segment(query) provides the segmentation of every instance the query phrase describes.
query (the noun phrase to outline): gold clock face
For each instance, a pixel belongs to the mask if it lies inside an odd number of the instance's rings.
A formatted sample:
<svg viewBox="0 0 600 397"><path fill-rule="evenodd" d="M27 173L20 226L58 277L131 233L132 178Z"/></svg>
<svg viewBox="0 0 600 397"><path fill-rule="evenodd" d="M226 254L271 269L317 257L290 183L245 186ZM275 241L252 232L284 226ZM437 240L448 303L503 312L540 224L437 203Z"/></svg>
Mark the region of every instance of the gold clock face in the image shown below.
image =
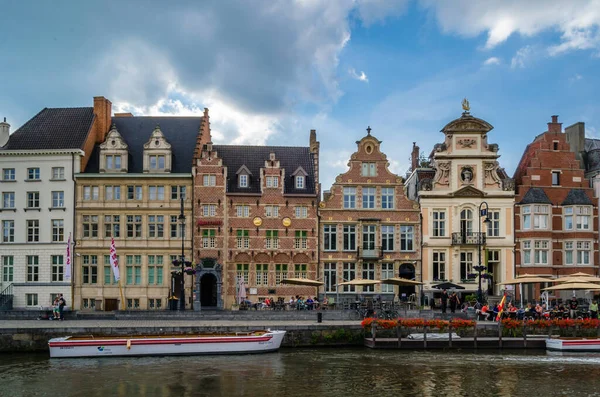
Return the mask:
<svg viewBox="0 0 600 397"><path fill-rule="evenodd" d="M262 225L262 219L259 217L255 217L253 220L253 224L258 227Z"/></svg>
<svg viewBox="0 0 600 397"><path fill-rule="evenodd" d="M283 226L288 227L292 224L290 223L292 223L290 218L286 217L287 218L283 218L282 222Z"/></svg>
<svg viewBox="0 0 600 397"><path fill-rule="evenodd" d="M325 208L326 206L325 201L324 203L323 201L319 203L319 207L321 208Z"/></svg>

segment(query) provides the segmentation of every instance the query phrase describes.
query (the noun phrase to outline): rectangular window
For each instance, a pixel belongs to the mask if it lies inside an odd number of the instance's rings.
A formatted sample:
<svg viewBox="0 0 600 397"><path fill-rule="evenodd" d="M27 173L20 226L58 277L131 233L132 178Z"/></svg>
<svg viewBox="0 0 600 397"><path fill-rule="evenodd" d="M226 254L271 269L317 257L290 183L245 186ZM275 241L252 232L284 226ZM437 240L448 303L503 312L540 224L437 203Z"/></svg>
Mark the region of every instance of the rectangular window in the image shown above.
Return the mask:
<svg viewBox="0 0 600 397"><path fill-rule="evenodd" d="M237 248L240 249L248 249L249 247L249 240L250 242L249 234L249 230L237 230Z"/></svg>
<svg viewBox="0 0 600 397"><path fill-rule="evenodd" d="M82 255L82 284L98 284L98 266L97 255Z"/></svg>
<svg viewBox="0 0 600 397"><path fill-rule="evenodd" d="M276 285L280 285L282 279L287 278L288 270L288 265L286 264L276 264L275 267L275 277Z"/></svg>
<svg viewBox="0 0 600 397"><path fill-rule="evenodd" d="M52 229L52 241L55 242L60 242L64 241L64 220L60 219L53 219L52 221L51 219Z"/></svg>
<svg viewBox="0 0 600 397"><path fill-rule="evenodd" d="M363 279L368 280L374 280L375 278L375 264L373 263L363 263L362 268L363 268L362 277ZM374 285L366 285L368 286L363 286L363 292L374 292Z"/></svg>
<svg viewBox="0 0 600 397"><path fill-rule="evenodd" d="M177 215L171 215L170 218L170 237L173 238L178 238L182 237L183 229L182 231L182 226Z"/></svg>
<svg viewBox="0 0 600 397"><path fill-rule="evenodd" d="M98 200L99 198L99 187L97 186L83 186L83 200L87 201L92 200Z"/></svg>
<svg viewBox="0 0 600 397"><path fill-rule="evenodd" d="M248 175L244 174L240 175L239 176L239 187L248 187Z"/></svg>
<svg viewBox="0 0 600 397"><path fill-rule="evenodd" d="M277 188L279 184L279 177L275 176L267 176L266 179L266 187L271 188Z"/></svg>
<svg viewBox="0 0 600 397"><path fill-rule="evenodd" d="M39 196L39 192L27 192L27 208L39 208L40 206Z"/></svg>
<svg viewBox="0 0 600 397"><path fill-rule="evenodd" d="M15 168L3 168L3 181L12 181L16 180Z"/></svg>
<svg viewBox="0 0 600 397"><path fill-rule="evenodd" d="M105 238L120 238L120 215L104 215L104 222Z"/></svg>
<svg viewBox="0 0 600 397"><path fill-rule="evenodd" d="M564 220L564 226L565 230L573 230L573 219L574 207L565 207L563 208Z"/></svg>
<svg viewBox="0 0 600 397"><path fill-rule="evenodd" d="M472 267L473 267L473 252L460 252L460 277L463 282L470 279L469 275L473 273Z"/></svg>
<svg viewBox="0 0 600 397"><path fill-rule="evenodd" d="M206 204L202 206L202 216L207 217L215 217L216 215L216 205L214 204Z"/></svg>
<svg viewBox="0 0 600 397"><path fill-rule="evenodd" d="M154 201L159 200L164 200L164 186L149 186L149 200L153 200Z"/></svg>
<svg viewBox="0 0 600 397"><path fill-rule="evenodd" d="M567 241L569 242L563 242L565 257L565 265L572 265L574 264L573 259L573 251L574 245L572 241Z"/></svg>
<svg viewBox="0 0 600 397"><path fill-rule="evenodd" d="M294 267L295 270L294 275L295 278L301 278L306 279L307 277L307 265L305 264L295 264Z"/></svg>
<svg viewBox="0 0 600 397"><path fill-rule="evenodd" d="M343 188L343 192L344 208L347 209L352 209L356 208L356 188L354 187L345 187Z"/></svg>
<svg viewBox="0 0 600 397"><path fill-rule="evenodd" d="M55 282L61 282L63 281L64 273L64 268L63 263L64 259L63 255L53 255L51 256L52 268L52 281Z"/></svg>
<svg viewBox="0 0 600 397"><path fill-rule="evenodd" d="M14 224L14 220L3 220L2 223L2 242L14 242L15 234Z"/></svg>
<svg viewBox="0 0 600 397"><path fill-rule="evenodd" d="M327 251L337 251L337 225L326 224L323 226L324 244L323 250Z"/></svg>
<svg viewBox="0 0 600 397"><path fill-rule="evenodd" d="M212 175L206 174L208 175L203 175L203 186L216 186L216 175Z"/></svg>
<svg viewBox="0 0 600 397"><path fill-rule="evenodd" d="M142 186L136 185L128 185L127 188L127 200L134 200L141 201L143 198L143 193Z"/></svg>
<svg viewBox="0 0 600 397"><path fill-rule="evenodd" d="M356 277L356 264L354 263L343 263L343 274L342 276L345 281L350 281L355 279ZM355 286L353 285L344 285L343 288L343 292L355 292Z"/></svg>
<svg viewBox="0 0 600 397"><path fill-rule="evenodd" d="M324 284L325 292L336 292L337 284L337 263L324 263Z"/></svg>
<svg viewBox="0 0 600 397"><path fill-rule="evenodd" d="M304 206L299 206L295 207L295 217L298 218L307 218L308 216L308 207Z"/></svg>
<svg viewBox="0 0 600 397"><path fill-rule="evenodd" d="M40 169L38 168L28 168L27 171L27 180L40 180Z"/></svg>
<svg viewBox="0 0 600 397"><path fill-rule="evenodd" d="M531 265L532 263L531 245L531 241L523 241L522 244L522 264L525 265Z"/></svg>
<svg viewBox="0 0 600 397"><path fill-rule="evenodd" d="M560 185L560 172L556 171L553 171L552 174L552 184L553 186L557 186Z"/></svg>
<svg viewBox="0 0 600 397"><path fill-rule="evenodd" d="M106 169L109 170L120 170L121 168L121 156L119 155L106 155L105 157Z"/></svg>
<svg viewBox="0 0 600 397"><path fill-rule="evenodd" d="M295 179L296 179L296 188L299 189L304 189L305 187L305 177L301 175L297 175Z"/></svg>
<svg viewBox="0 0 600 397"><path fill-rule="evenodd" d="M577 230L589 230L591 222L590 217L591 219L591 207L587 206L575 206L576 218L576 226Z"/></svg>
<svg viewBox="0 0 600 397"><path fill-rule="evenodd" d="M392 263L382 263L381 278L383 280L394 277L394 264ZM394 286L390 284L381 284L381 292L386 293L393 293L394 291Z"/></svg>
<svg viewBox="0 0 600 397"><path fill-rule="evenodd" d="M365 209L371 209L375 208L375 188L362 187L362 208Z"/></svg>
<svg viewBox="0 0 600 397"><path fill-rule="evenodd" d="M116 283L114 280L112 269L110 262L110 256L108 255L104 255L104 285L110 285Z"/></svg>
<svg viewBox="0 0 600 397"><path fill-rule="evenodd" d="M433 237L445 237L446 227L446 212L443 210L434 210L432 214L433 224L432 223Z"/></svg>
<svg viewBox="0 0 600 397"><path fill-rule="evenodd" d="M64 192L62 191L53 191L52 194L52 208L64 208L65 205L64 200Z"/></svg>
<svg viewBox="0 0 600 397"><path fill-rule="evenodd" d="M65 179L64 174L64 167L52 167L52 180L63 180Z"/></svg>
<svg viewBox="0 0 600 397"><path fill-rule="evenodd" d="M268 284L268 274L269 268L268 264L256 264L256 284L262 286L267 286Z"/></svg>
<svg viewBox="0 0 600 397"><path fill-rule="evenodd" d="M533 218L534 222L533 223L534 229L548 229L548 214L549 206L545 205L533 205Z"/></svg>
<svg viewBox="0 0 600 397"><path fill-rule="evenodd" d="M142 238L142 215L128 215L126 216L127 238Z"/></svg>
<svg viewBox="0 0 600 397"><path fill-rule="evenodd" d="M499 237L500 235L500 211L496 210L490 210L492 211L488 211L488 218L490 221L490 223L488 223L488 227L487 236L492 237Z"/></svg>
<svg viewBox="0 0 600 397"><path fill-rule="evenodd" d="M39 220L28 220L26 221L27 227L27 242L39 242Z"/></svg>
<svg viewBox="0 0 600 397"><path fill-rule="evenodd" d="M183 198L185 201L186 193L186 186L171 186L171 199L174 200L180 200Z"/></svg>
<svg viewBox="0 0 600 397"><path fill-rule="evenodd" d="M393 225L382 225L381 228L382 247L383 251L392 251L394 250L394 246L395 228Z"/></svg>
<svg viewBox="0 0 600 397"><path fill-rule="evenodd" d="M441 251L434 251L432 260L433 268L433 281L446 281L446 269L445 252Z"/></svg>
<svg viewBox="0 0 600 397"><path fill-rule="evenodd" d="M374 225L364 225L363 228L363 233L362 237L363 243L363 251L371 251L375 250L375 239L376 226Z"/></svg>
<svg viewBox="0 0 600 397"><path fill-rule="evenodd" d="M240 205L236 206L236 216L239 217L249 217L249 215L250 207L247 205Z"/></svg>
<svg viewBox="0 0 600 397"><path fill-rule="evenodd" d="M522 212L522 229L531 229L531 207L529 206L525 206L521 208Z"/></svg>
<svg viewBox="0 0 600 397"><path fill-rule="evenodd" d="M548 265L549 247L549 242L544 240L540 241L534 241L534 263L538 265Z"/></svg>
<svg viewBox="0 0 600 397"><path fill-rule="evenodd" d="M3 282L8 283L10 283L14 281L14 256L2 256L2 278Z"/></svg>
<svg viewBox="0 0 600 397"><path fill-rule="evenodd" d="M164 215L148 215L148 238L160 238L164 237Z"/></svg>
<svg viewBox="0 0 600 397"><path fill-rule="evenodd" d="M266 230L266 242L265 247L268 249L275 249L279 248L278 231L279 230Z"/></svg>
<svg viewBox="0 0 600 397"><path fill-rule="evenodd" d="M27 282L35 282L39 281L39 256L35 255L29 255L26 257L27 263Z"/></svg>
<svg viewBox="0 0 600 397"><path fill-rule="evenodd" d="M82 219L83 233L83 238L98 238L98 223L99 217L96 215L83 215Z"/></svg>
<svg viewBox="0 0 600 397"><path fill-rule="evenodd" d="M368 163L362 162L362 167L361 176L376 176L376 164L374 163Z"/></svg>
<svg viewBox="0 0 600 397"><path fill-rule="evenodd" d="M265 216L271 218L277 218L279 215L279 207L277 206L272 205L268 205L266 206L265 207Z"/></svg>
<svg viewBox="0 0 600 397"><path fill-rule="evenodd" d="M38 306L38 294L27 293L26 296L26 302L27 306Z"/></svg>
<svg viewBox="0 0 600 397"><path fill-rule="evenodd" d="M394 209L395 205L394 204L394 188L381 188L381 203L382 209Z"/></svg>
<svg viewBox="0 0 600 397"><path fill-rule="evenodd" d="M121 199L120 190L120 186L105 186L105 201L116 201Z"/></svg>
<svg viewBox="0 0 600 397"><path fill-rule="evenodd" d="M149 160L150 170L164 170L165 168L165 155L149 155Z"/></svg>
<svg viewBox="0 0 600 397"><path fill-rule="evenodd" d="M215 248L216 246L216 230L214 229L204 229L202 230L203 242L203 248Z"/></svg>
<svg viewBox="0 0 600 397"><path fill-rule="evenodd" d="M11 209L15 208L15 193L13 192L3 192L2 195L3 209Z"/></svg>
<svg viewBox="0 0 600 397"><path fill-rule="evenodd" d="M307 249L307 231L295 231L295 248L298 249Z"/></svg>
<svg viewBox="0 0 600 397"><path fill-rule="evenodd" d="M356 225L343 225L343 251L356 251Z"/></svg>
<svg viewBox="0 0 600 397"><path fill-rule="evenodd" d="M400 251L414 251L414 226L401 225L400 230Z"/></svg>
<svg viewBox="0 0 600 397"><path fill-rule="evenodd" d="M591 245L589 241L578 241L577 244L577 265L590 265L591 247Z"/></svg>
<svg viewBox="0 0 600 397"><path fill-rule="evenodd" d="M243 277L244 282L247 286L248 285L249 279L249 264L237 264L236 267L237 272L236 273L236 280L238 280Z"/></svg>

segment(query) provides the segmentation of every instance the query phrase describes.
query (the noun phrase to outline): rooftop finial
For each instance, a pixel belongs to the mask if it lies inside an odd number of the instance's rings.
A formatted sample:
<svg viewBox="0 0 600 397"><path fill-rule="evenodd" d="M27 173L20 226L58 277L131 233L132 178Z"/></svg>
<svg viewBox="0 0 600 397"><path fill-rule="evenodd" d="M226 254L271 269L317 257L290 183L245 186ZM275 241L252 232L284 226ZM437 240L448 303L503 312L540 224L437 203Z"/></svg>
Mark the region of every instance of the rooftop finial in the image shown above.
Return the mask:
<svg viewBox="0 0 600 397"><path fill-rule="evenodd" d="M369 137L371 133L371 128L369 125L366 130L367 130Z"/></svg>
<svg viewBox="0 0 600 397"><path fill-rule="evenodd" d="M462 101L462 109L463 109L465 113L469 113L470 109L470 105L468 99L465 97Z"/></svg>

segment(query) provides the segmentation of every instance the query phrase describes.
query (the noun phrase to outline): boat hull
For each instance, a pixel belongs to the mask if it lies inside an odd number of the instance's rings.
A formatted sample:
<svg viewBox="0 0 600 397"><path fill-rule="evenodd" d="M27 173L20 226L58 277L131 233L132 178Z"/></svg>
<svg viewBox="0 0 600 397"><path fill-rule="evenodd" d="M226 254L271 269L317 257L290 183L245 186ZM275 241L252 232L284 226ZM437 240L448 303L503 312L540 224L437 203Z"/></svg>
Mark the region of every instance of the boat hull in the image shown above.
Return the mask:
<svg viewBox="0 0 600 397"><path fill-rule="evenodd" d="M216 354L243 354L272 352L279 349L286 331L269 331L262 334L214 336L193 336L113 338L84 339L67 337L51 339L48 343L50 351L50 357L55 358L82 357L131 356L191 355Z"/></svg>
<svg viewBox="0 0 600 397"><path fill-rule="evenodd" d="M547 350L554 351L577 352L600 352L600 338L550 338L546 340L546 346Z"/></svg>

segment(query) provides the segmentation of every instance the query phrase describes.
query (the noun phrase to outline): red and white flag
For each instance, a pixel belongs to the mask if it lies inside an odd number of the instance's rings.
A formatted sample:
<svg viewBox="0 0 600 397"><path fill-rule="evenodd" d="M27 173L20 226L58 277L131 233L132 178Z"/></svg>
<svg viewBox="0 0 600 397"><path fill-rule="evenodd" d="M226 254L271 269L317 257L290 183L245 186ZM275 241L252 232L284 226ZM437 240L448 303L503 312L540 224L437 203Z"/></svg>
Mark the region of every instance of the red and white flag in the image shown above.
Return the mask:
<svg viewBox="0 0 600 397"><path fill-rule="evenodd" d="M66 262L65 271L64 275L65 281L70 281L71 279L71 235L70 233L68 240L66 250Z"/></svg>
<svg viewBox="0 0 600 397"><path fill-rule="evenodd" d="M119 269L118 258L116 253L116 249L115 245L114 238L111 239L110 254L110 263L114 273L115 281L119 281L120 279L120 274Z"/></svg>

